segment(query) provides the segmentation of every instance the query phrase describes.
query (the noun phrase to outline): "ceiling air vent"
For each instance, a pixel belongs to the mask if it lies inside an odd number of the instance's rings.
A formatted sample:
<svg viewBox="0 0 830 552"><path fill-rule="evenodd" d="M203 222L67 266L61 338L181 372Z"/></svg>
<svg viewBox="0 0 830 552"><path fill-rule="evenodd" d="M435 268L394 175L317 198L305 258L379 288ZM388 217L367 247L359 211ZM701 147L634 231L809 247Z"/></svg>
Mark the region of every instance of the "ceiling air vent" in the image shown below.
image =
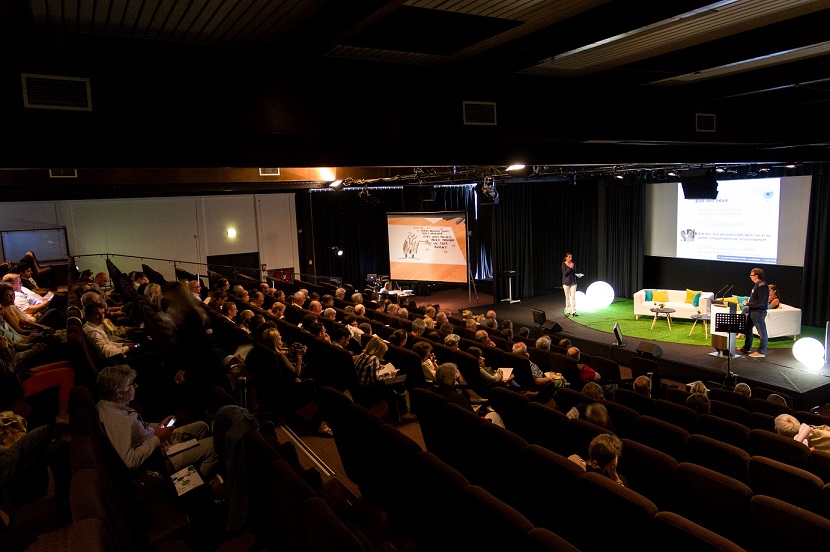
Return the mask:
<svg viewBox="0 0 830 552"><path fill-rule="evenodd" d="M77 178L77 169L50 169L49 174L50 178Z"/></svg>
<svg viewBox="0 0 830 552"><path fill-rule="evenodd" d="M493 126L497 126L496 115L496 102L485 102L463 101L463 117L464 125Z"/></svg>
<svg viewBox="0 0 830 552"><path fill-rule="evenodd" d="M92 111L90 87L89 78L83 78L30 74L21 74L24 105L27 108L69 110Z"/></svg>
<svg viewBox="0 0 830 552"><path fill-rule="evenodd" d="M716 132L716 115L714 114L696 113L696 132Z"/></svg>
<svg viewBox="0 0 830 552"><path fill-rule="evenodd" d="M280 169L278 168L260 168L259 171L260 176L279 176L280 174Z"/></svg>

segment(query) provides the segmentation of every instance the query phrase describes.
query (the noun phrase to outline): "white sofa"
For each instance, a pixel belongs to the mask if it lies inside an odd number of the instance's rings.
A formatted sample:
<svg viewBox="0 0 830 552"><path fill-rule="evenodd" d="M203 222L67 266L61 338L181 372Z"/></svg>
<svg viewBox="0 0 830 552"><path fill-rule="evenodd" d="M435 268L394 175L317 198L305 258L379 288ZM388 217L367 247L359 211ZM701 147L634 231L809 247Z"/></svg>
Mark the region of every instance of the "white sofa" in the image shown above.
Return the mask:
<svg viewBox="0 0 830 552"><path fill-rule="evenodd" d="M677 311L672 314L672 318L684 318L691 319L692 315L697 314L697 310L700 308L702 314L708 314L709 312L711 303L714 298L714 292L702 292L699 301L699 307L695 306L691 303L686 303L686 290L666 290L668 295L668 301L664 302L664 308L672 308ZM655 307L655 301L646 301L646 290L640 290L634 294L634 313L637 319L642 315L653 317L655 315L649 310Z"/></svg>
<svg viewBox="0 0 830 552"><path fill-rule="evenodd" d="M780 304L778 308L767 310L766 323L768 337L773 338L785 336L793 336L794 340L801 332L801 317L802 313L800 309L784 304ZM728 313L729 309L728 305L713 305L711 309L712 327L712 334L726 336L726 332L715 332L715 315L718 313ZM754 329L753 334L758 335L757 329Z"/></svg>

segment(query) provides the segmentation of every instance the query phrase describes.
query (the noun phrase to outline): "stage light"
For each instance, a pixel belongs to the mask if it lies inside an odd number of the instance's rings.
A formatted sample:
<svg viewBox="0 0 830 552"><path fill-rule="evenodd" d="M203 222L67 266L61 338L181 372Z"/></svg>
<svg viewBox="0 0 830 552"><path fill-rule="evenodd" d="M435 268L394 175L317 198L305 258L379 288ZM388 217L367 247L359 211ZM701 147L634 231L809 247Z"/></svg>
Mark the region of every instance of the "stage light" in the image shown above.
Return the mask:
<svg viewBox="0 0 830 552"><path fill-rule="evenodd" d="M330 248L334 253L337 256L342 256L344 253L342 249L341 249L337 246L331 246Z"/></svg>
<svg viewBox="0 0 830 552"><path fill-rule="evenodd" d="M614 301L615 293L611 285L603 281L597 281L588 286L586 292L586 296L588 301L594 310L600 310L606 308Z"/></svg>
<svg viewBox="0 0 830 552"><path fill-rule="evenodd" d="M338 179L333 181L329 184L329 187L336 190L340 190L343 186L343 181L342 179Z"/></svg>
<svg viewBox="0 0 830 552"><path fill-rule="evenodd" d="M794 357L800 362L804 364L811 370L817 370L822 369L825 363L824 359L825 353L824 346L821 342L814 338L805 337L797 340L794 344L792 349Z"/></svg>
<svg viewBox="0 0 830 552"><path fill-rule="evenodd" d="M515 165L511 165L506 168L507 171L511 171L520 170L525 168L525 165L521 164L513 164Z"/></svg>

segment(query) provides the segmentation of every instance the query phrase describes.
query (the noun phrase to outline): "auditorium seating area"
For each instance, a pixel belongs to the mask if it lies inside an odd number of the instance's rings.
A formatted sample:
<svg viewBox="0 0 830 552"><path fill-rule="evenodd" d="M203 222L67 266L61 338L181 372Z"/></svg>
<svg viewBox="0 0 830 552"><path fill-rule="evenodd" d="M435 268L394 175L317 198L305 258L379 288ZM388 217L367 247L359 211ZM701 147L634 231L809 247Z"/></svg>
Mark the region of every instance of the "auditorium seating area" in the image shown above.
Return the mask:
<svg viewBox="0 0 830 552"><path fill-rule="evenodd" d="M417 354L390 344L387 357L401 370L426 449L402 432L404 426L386 411L386 404L361 401L351 355L295 325L311 311L289 306L283 318L231 296L232 301L276 324L285 343L302 343L308 348L307 361L319 367L314 392L305 396L302 385L287 386L271 377L268 366L249 362L246 388L227 379L215 387L194 385L171 395L159 381L147 380L147 387L161 392L165 405L142 404L147 413L176 406L182 419L197 419L201 413L187 393L210 393L250 407L262 422L260 430L247 432L242 440L246 458L244 487L229 490L248 513L243 527L262 549L313 550L606 550L610 547L649 550L690 550L763 551L772 543L789 548L830 543L830 455L774 433L774 415L786 411L809 423L830 423L821 416L719 390L711 394L712 413L700 415L685 406L686 390L659 383L659 370L649 364L637 368L657 379L655 399L634 393L615 362L595 355L589 362L609 381L621 386L603 402L612 423L604 428L565 414L574 406L593 402L582 393L575 365L564 354L536 349L534 340L490 334L495 347L474 342L459 317L449 321L463 338L459 351L431 342L438 362L455 362L472 383L478 374L474 357L462 351L473 344L482 348L488 366L512 366L521 383L529 374L528 360L511 353L513 342L522 340L541 369L559 371L577 385L560 389L551 403L541 404L517 389L499 385L485 391L490 405L501 414L506 430L446 401L425 381ZM97 423L94 379L104 364L88 349L79 302L70 297L67 321L67 350L77 377L71 403L70 550L212 550L225 538L223 511L214 509L208 488L178 498L168 477L128 472ZM334 432L334 445L346 478L360 490L354 497L335 477L324 480L316 468L303 468L296 445L279 439L273 424L303 425L318 417L325 419ZM111 279L122 296L138 304L149 362L170 375L183 365L182 350L192 350L160 322L159 315L136 294L126 274L108 262ZM586 473L567 457L573 453L585 457L590 439L604 432L614 432L624 443L618 471L627 479L624 488L597 473ZM205 314L212 345L202 358L207 366L244 347L263 347L251 335L207 307ZM355 317L386 339L398 328L410 332L413 319L423 317L423 309L409 304L409 318L394 317L376 309L367 293L365 315ZM334 294L335 286L268 279L269 285L289 295L301 287L321 295ZM336 321L319 318L331 332L348 313L350 288L345 300L335 299ZM160 475L167 469L160 453L150 461ZM163 275L144 265L148 278L165 283ZM211 394L196 404L211 404ZM289 405L274 398L292 398Z"/></svg>

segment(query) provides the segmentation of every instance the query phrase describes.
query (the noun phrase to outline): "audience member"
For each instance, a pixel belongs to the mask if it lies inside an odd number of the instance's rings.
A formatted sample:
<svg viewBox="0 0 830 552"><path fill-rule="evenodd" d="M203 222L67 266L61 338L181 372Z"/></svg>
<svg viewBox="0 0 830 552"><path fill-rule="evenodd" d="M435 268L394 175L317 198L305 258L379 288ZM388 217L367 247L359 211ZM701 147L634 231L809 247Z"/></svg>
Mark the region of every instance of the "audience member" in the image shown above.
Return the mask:
<svg viewBox="0 0 830 552"><path fill-rule="evenodd" d="M637 393L651 398L652 384L651 379L644 375L641 375L636 378L633 383L633 390Z"/></svg>
<svg viewBox="0 0 830 552"><path fill-rule="evenodd" d="M532 376L539 392L538 401L545 403L552 398L557 388L566 386L567 382L563 377L555 378L550 377L543 372L530 358L527 346L524 342L518 342L513 345L512 350L513 353L527 358L528 360Z"/></svg>
<svg viewBox="0 0 830 552"><path fill-rule="evenodd" d="M501 333L503 337L509 341L512 341L513 337L513 324L511 320L505 319L502 323L502 329Z"/></svg>
<svg viewBox="0 0 830 552"><path fill-rule="evenodd" d="M775 431L779 434L792 438L809 446L811 450L815 449L830 452L830 426L824 424L816 426L800 423L794 416L785 413L778 415L775 419Z"/></svg>
<svg viewBox="0 0 830 552"><path fill-rule="evenodd" d="M271 311L278 319L284 319L284 314L286 309L286 305L280 301L276 301L272 306Z"/></svg>
<svg viewBox="0 0 830 552"><path fill-rule="evenodd" d="M580 370L580 378L583 383L586 383L592 381L599 381L602 379L602 375L594 370L589 366L587 364L581 363L581 351L576 347L570 347L567 352L568 357L576 361L578 369ZM603 391L607 397L617 389L617 384L610 383L608 384L602 385Z"/></svg>
<svg viewBox="0 0 830 552"><path fill-rule="evenodd" d="M194 299L199 302L202 302L201 291L201 283L197 278L196 280L192 280L188 282L188 286L192 294Z"/></svg>
<svg viewBox="0 0 830 552"><path fill-rule="evenodd" d="M711 404L707 394L696 392L689 395L686 399L685 404L694 410L699 414L710 414L711 410Z"/></svg>
<svg viewBox="0 0 830 552"><path fill-rule="evenodd" d="M490 339L489 335L486 330L481 329L476 331L475 336L475 341L483 346L497 347L495 343Z"/></svg>
<svg viewBox="0 0 830 552"><path fill-rule="evenodd" d="M774 393L771 393L766 400L771 403L781 406L788 406L786 399L782 395Z"/></svg>
<svg viewBox="0 0 830 552"><path fill-rule="evenodd" d="M702 381L696 381L689 384L689 392L693 394L698 393L708 397L708 389Z"/></svg>
<svg viewBox="0 0 830 552"><path fill-rule="evenodd" d="M749 385L743 382L736 384L734 388L734 392L746 396L747 398L751 398L751 389Z"/></svg>
<svg viewBox="0 0 830 552"><path fill-rule="evenodd" d="M59 310L52 307L51 303L54 296L50 291L46 296L41 296L22 286L20 275L13 273L8 273L3 276L3 282L11 286L14 291L15 296L14 303L25 316L27 321L34 322L56 329L61 329L65 328L65 323L64 314Z"/></svg>
<svg viewBox="0 0 830 552"><path fill-rule="evenodd" d="M136 344L118 343L112 341L107 334L103 327L104 321L104 308L99 301L87 303L84 309L85 324L82 328L92 349L99 358L104 359L108 359L120 354L126 354L140 345Z"/></svg>
<svg viewBox="0 0 830 552"><path fill-rule="evenodd" d="M51 388L58 387L58 411L56 423L63 424L68 424L68 407L70 390L74 384L74 371L70 362L66 360L39 366L29 369L19 357L14 347L4 335L0 335L0 370L10 374L15 374L23 389L23 399Z"/></svg>
<svg viewBox="0 0 830 552"><path fill-rule="evenodd" d="M436 382L435 375L438 365L438 364L432 351L432 345L427 341L418 341L412 346L412 351L418 355L420 360L424 376L427 382Z"/></svg>
<svg viewBox="0 0 830 552"><path fill-rule="evenodd" d="M535 345L536 348L549 352L552 342L551 338L547 335L543 335L536 340Z"/></svg>
<svg viewBox="0 0 830 552"><path fill-rule="evenodd" d="M614 434L605 433L594 437L589 445L588 458L587 462L577 455L571 455L569 458L587 471L591 471L602 474L620 485L626 486L624 480L617 470L618 462L622 452L623 445L621 440Z"/></svg>
<svg viewBox="0 0 830 552"><path fill-rule="evenodd" d="M437 384L435 391L446 398L450 402L458 405L466 410L473 412L493 423L501 427L505 427L504 423L500 416L491 407L481 404L474 405L457 389L456 377L458 370L456 365L451 363L444 363L437 367L435 375L435 380Z"/></svg>
<svg viewBox="0 0 830 552"><path fill-rule="evenodd" d="M100 399L97 406L102 426L114 449L131 471L139 468L162 443L175 444L185 441L192 435L199 441L197 445L168 457L175 471L194 464L206 482L211 481L218 460L208 426L205 422L200 421L174 428L176 419L169 415L156 424L149 424L144 422L138 412L129 406L134 399L138 384L135 383L136 373L130 366L122 364L106 367L96 376Z"/></svg>

